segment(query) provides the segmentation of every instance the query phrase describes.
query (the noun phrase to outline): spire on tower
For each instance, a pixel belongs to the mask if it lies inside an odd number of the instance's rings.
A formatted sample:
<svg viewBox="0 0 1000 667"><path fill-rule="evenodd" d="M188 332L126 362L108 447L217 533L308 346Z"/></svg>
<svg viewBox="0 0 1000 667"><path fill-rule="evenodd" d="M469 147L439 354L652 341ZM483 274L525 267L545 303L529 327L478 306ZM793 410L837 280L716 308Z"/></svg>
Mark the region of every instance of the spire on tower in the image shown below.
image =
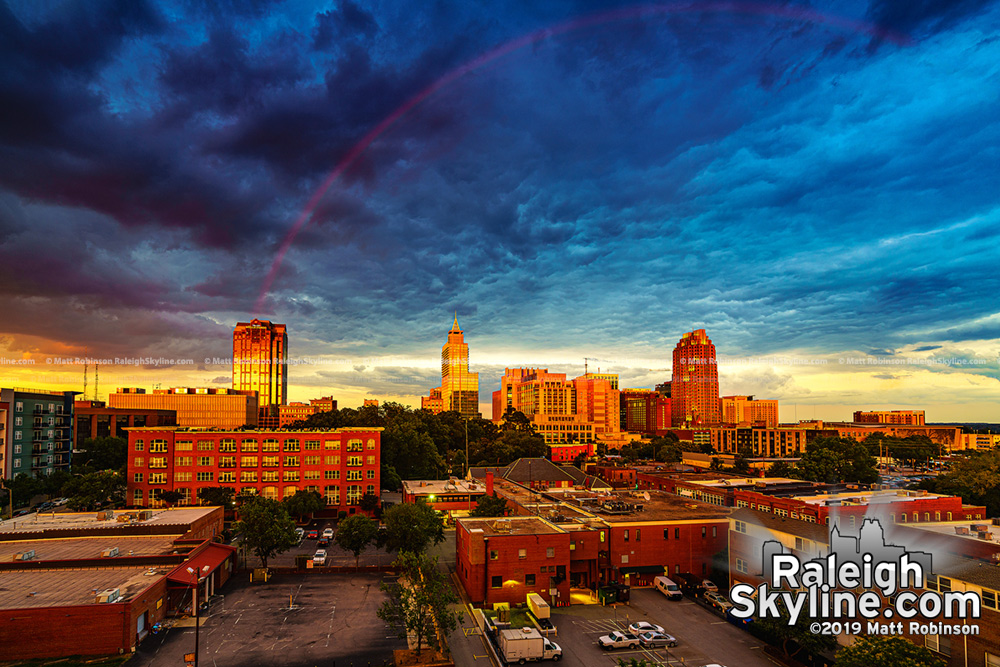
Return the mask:
<svg viewBox="0 0 1000 667"><path fill-rule="evenodd" d="M457 311L455 311L454 319L452 328L449 333L461 333L457 316Z"/></svg>

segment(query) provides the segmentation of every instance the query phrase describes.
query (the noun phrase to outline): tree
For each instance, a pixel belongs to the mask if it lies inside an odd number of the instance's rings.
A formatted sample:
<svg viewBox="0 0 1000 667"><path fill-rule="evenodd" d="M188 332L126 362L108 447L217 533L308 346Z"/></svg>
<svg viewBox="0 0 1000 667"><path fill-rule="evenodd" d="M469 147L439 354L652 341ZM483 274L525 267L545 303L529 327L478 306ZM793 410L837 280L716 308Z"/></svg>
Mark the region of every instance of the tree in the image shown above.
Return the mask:
<svg viewBox="0 0 1000 667"><path fill-rule="evenodd" d="M421 553L432 544L437 544L444 540L444 528L442 519L436 510L424 503L404 503L389 508L385 513L383 518L386 528L382 537L382 547L387 551L407 551Z"/></svg>
<svg viewBox="0 0 1000 667"><path fill-rule="evenodd" d="M795 472L795 469L792 465L785 461L778 461L769 467L767 471L767 476L772 477L776 477L789 478L793 476Z"/></svg>
<svg viewBox="0 0 1000 667"><path fill-rule="evenodd" d="M80 511L90 510L107 505L117 505L124 502L126 486L125 477L120 473L106 470L87 474L72 479L64 486L63 494L69 497L68 505L70 509Z"/></svg>
<svg viewBox="0 0 1000 667"><path fill-rule="evenodd" d="M323 497L317 491L300 491L291 496L284 498L283 502L289 514L301 520L308 515L312 515L316 512L323 511L326 507L326 503Z"/></svg>
<svg viewBox="0 0 1000 667"><path fill-rule="evenodd" d="M8 490L4 495L5 506L10 503L7 499L7 494L13 492L13 506L15 509L28 505L35 496L43 492L43 481L25 473L19 473L12 479L4 480L4 488Z"/></svg>
<svg viewBox="0 0 1000 667"><path fill-rule="evenodd" d="M336 543L342 548L354 554L356 558L356 566L358 566L360 554L374 541L378 532L378 524L364 514L356 514L348 517L339 524L335 538Z"/></svg>
<svg viewBox="0 0 1000 667"><path fill-rule="evenodd" d="M197 494L198 498L203 504L211 506L221 506L227 509L230 509L234 501L235 488L222 486L216 487L204 487L198 490Z"/></svg>
<svg viewBox="0 0 1000 667"><path fill-rule="evenodd" d="M853 644L839 650L833 667L945 667L946 663L937 657L928 649L896 636L871 636L859 636Z"/></svg>
<svg viewBox="0 0 1000 667"><path fill-rule="evenodd" d="M986 505L986 516L997 516L1000 512L1000 450L995 449L990 451L975 454L954 464L949 472L939 475L933 482L933 490L938 493L960 496L966 504Z"/></svg>
<svg viewBox="0 0 1000 667"><path fill-rule="evenodd" d="M366 492L361 498L359 505L360 509L365 511L374 513L377 517L380 514L381 502L380 496L374 493Z"/></svg>
<svg viewBox="0 0 1000 667"><path fill-rule="evenodd" d="M395 492L402 487L402 480L393 466L388 466L383 464L381 467L381 472L380 476L382 489Z"/></svg>
<svg viewBox="0 0 1000 667"><path fill-rule="evenodd" d="M169 506L176 505L184 497L183 493L177 490L165 490L160 493L159 498L161 500Z"/></svg>
<svg viewBox="0 0 1000 667"><path fill-rule="evenodd" d="M865 445L851 438L825 437L817 439L810 443L796 466L796 476L806 480L831 483L846 482L872 483L878 479L878 472L876 468L876 462Z"/></svg>
<svg viewBox="0 0 1000 667"><path fill-rule="evenodd" d="M431 647L439 647L437 640L440 631L441 636L446 636L457 627L462 618L461 612L454 612L450 606L457 603L458 599L448 580L437 566L437 559L414 553L401 553L394 564L401 569L401 576L396 583L383 583L380 587L389 597L377 611L377 616L388 624L397 626L400 638L405 638L411 634L416 637L416 651L419 656L424 645Z"/></svg>
<svg viewBox="0 0 1000 667"><path fill-rule="evenodd" d="M507 500L499 497L495 491L491 496L484 495L478 500L475 508L470 512L470 516L477 517L500 517L505 516L507 509Z"/></svg>
<svg viewBox="0 0 1000 667"><path fill-rule="evenodd" d="M295 525L284 504L274 499L259 497L253 497L243 503L239 510L240 520L234 525L234 531L242 536L244 543L261 561L263 567L266 568L269 559L297 545L298 537L295 531Z"/></svg>
<svg viewBox="0 0 1000 667"><path fill-rule="evenodd" d="M127 441L122 438L112 437L85 438L79 453L74 453L73 460L74 468L82 467L89 471L100 471L104 470L123 471L126 467L128 451Z"/></svg>
<svg viewBox="0 0 1000 667"><path fill-rule="evenodd" d="M815 634L808 629L811 621L805 614L801 614L794 625L789 625L790 617L783 602L779 601L777 605L780 616L776 618L761 618L756 620L752 627L769 641L779 644L786 658L792 659L804 650L809 653L821 653L834 650L838 643L836 637L831 635Z"/></svg>
<svg viewBox="0 0 1000 667"><path fill-rule="evenodd" d="M750 470L750 463L745 457L739 456L734 460L733 471L740 474L747 474Z"/></svg>

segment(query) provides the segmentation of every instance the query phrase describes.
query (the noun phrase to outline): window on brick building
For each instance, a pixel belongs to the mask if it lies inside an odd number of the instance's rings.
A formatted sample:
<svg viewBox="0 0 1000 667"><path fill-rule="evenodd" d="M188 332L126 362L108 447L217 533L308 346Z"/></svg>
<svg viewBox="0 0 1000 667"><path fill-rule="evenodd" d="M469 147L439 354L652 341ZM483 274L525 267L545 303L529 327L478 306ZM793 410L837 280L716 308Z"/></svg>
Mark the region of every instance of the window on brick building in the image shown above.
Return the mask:
<svg viewBox="0 0 1000 667"><path fill-rule="evenodd" d="M707 527L703 526L701 528L701 537L704 538L707 536Z"/></svg>
<svg viewBox="0 0 1000 667"><path fill-rule="evenodd" d="M499 556L499 552L495 550L491 550L490 553L490 560L497 560Z"/></svg>
<svg viewBox="0 0 1000 667"><path fill-rule="evenodd" d="M680 530L679 528L675 528L674 531L674 538L676 539L680 539Z"/></svg>
<svg viewBox="0 0 1000 667"><path fill-rule="evenodd" d="M629 531L630 530L626 529L623 532L623 540L626 542L630 541L629 540Z"/></svg>
<svg viewBox="0 0 1000 667"><path fill-rule="evenodd" d="M518 555L519 559L525 559L527 558L527 554L526 549L519 549L518 551Z"/></svg>
<svg viewBox="0 0 1000 667"><path fill-rule="evenodd" d="M502 587L502 576L491 576L491 587L496 589Z"/></svg>
<svg viewBox="0 0 1000 667"><path fill-rule="evenodd" d="M555 556L555 549L549 546L546 550L546 557L549 558L554 558Z"/></svg>
<svg viewBox="0 0 1000 667"><path fill-rule="evenodd" d="M528 586L534 586L536 582L536 574L525 574L525 584Z"/></svg>

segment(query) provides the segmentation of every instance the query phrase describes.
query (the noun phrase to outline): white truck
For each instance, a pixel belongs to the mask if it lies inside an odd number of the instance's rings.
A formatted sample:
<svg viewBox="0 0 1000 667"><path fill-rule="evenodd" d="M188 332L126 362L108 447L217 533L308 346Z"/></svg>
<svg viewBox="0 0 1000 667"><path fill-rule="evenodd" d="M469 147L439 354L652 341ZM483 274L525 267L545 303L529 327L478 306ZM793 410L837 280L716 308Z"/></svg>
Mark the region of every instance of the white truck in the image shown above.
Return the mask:
<svg viewBox="0 0 1000 667"><path fill-rule="evenodd" d="M513 663L523 664L527 661L550 660L559 661L562 656L562 651L559 645L542 636L537 629L525 627L521 629L505 629L499 631L498 636L500 657L508 664Z"/></svg>

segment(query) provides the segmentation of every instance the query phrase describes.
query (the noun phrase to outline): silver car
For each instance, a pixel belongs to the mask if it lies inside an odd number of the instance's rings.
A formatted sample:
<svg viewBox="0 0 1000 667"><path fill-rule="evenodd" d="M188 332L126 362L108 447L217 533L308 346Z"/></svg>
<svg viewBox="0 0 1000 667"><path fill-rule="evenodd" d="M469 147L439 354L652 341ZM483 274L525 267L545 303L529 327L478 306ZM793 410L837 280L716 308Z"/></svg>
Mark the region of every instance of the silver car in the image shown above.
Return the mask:
<svg viewBox="0 0 1000 667"><path fill-rule="evenodd" d="M662 633L664 632L664 628L658 625L644 621L638 621L628 625L628 630L631 634L638 635L642 633L651 632Z"/></svg>
<svg viewBox="0 0 1000 667"><path fill-rule="evenodd" d="M644 648L655 648L665 646L671 648L677 646L677 639L672 635L662 632L651 632L645 632L639 635L640 641Z"/></svg>

